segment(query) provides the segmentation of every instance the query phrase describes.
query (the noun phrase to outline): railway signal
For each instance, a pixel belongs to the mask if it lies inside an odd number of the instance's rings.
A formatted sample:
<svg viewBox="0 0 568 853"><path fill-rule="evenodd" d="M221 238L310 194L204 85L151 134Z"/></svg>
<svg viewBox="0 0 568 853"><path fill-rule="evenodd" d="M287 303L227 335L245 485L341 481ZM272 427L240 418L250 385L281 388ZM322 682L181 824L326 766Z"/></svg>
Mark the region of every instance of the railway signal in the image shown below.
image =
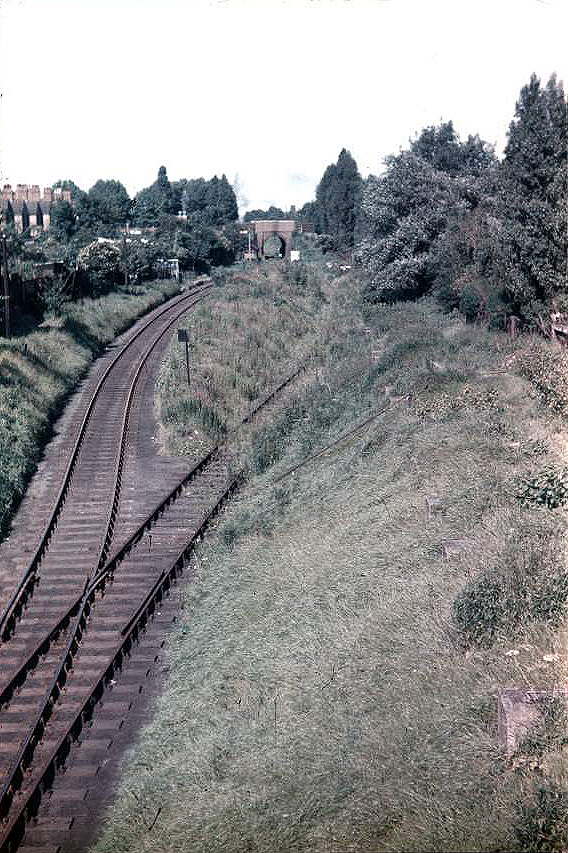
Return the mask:
<svg viewBox="0 0 568 853"><path fill-rule="evenodd" d="M187 376L188 388L190 385L190 381L189 358L189 335L187 330L185 329L178 328L178 342L185 342L186 356L186 360Z"/></svg>

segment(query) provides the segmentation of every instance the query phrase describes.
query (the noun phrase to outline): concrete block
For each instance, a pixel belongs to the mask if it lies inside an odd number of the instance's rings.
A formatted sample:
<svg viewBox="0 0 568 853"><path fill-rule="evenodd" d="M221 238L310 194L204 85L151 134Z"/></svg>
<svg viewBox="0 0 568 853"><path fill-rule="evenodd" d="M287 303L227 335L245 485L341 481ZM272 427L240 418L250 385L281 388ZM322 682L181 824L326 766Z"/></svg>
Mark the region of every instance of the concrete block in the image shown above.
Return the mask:
<svg viewBox="0 0 568 853"><path fill-rule="evenodd" d="M509 755L513 754L529 731L543 720L547 702L555 698L563 698L566 702L567 692L561 689L545 689L522 687L524 688L504 688L499 690L498 697L498 736L499 744Z"/></svg>

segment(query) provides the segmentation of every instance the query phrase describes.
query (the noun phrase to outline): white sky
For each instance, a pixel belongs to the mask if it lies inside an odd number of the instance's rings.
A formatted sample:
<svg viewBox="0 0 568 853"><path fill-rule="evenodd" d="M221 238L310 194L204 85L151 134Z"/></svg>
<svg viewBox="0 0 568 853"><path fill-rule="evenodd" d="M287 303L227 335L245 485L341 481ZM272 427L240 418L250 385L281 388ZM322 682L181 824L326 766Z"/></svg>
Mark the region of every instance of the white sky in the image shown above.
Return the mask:
<svg viewBox="0 0 568 853"><path fill-rule="evenodd" d="M381 172L383 157L398 150L426 125L452 119L459 134L478 133L501 151L519 92L534 70L544 83L554 70L568 87L568 0L0 0L0 182L50 184L60 178L70 178L86 190L99 178L121 180L131 195L155 180L159 166L165 164L170 180L226 174L231 183L238 173L246 208L300 205L314 197L315 188L328 163L335 162L342 147L351 151L363 175Z"/></svg>

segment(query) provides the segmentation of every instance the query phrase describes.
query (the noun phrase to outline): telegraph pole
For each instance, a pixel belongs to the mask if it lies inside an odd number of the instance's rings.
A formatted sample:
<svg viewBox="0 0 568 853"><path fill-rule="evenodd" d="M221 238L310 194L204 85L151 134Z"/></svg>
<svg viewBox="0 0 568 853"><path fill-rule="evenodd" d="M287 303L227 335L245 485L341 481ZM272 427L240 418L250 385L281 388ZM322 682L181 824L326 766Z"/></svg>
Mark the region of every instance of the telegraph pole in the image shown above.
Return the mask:
<svg viewBox="0 0 568 853"><path fill-rule="evenodd" d="M2 259L3 273L5 317L5 332L6 338L10 338L10 326L9 287L7 252L7 242L5 232L2 235Z"/></svg>

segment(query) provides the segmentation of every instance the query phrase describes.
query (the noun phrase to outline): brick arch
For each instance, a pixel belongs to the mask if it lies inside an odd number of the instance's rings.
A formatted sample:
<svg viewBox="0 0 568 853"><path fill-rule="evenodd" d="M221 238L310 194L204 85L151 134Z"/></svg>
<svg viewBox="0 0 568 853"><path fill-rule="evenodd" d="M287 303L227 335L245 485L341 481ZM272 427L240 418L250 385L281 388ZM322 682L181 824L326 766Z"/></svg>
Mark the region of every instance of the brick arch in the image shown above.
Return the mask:
<svg viewBox="0 0 568 853"><path fill-rule="evenodd" d="M257 256L261 259L265 257L264 250L264 244L268 236L277 236L284 243L284 256L290 260L290 255L292 240L292 235L296 229L296 220L253 220L251 223L254 227L256 237L257 251Z"/></svg>

